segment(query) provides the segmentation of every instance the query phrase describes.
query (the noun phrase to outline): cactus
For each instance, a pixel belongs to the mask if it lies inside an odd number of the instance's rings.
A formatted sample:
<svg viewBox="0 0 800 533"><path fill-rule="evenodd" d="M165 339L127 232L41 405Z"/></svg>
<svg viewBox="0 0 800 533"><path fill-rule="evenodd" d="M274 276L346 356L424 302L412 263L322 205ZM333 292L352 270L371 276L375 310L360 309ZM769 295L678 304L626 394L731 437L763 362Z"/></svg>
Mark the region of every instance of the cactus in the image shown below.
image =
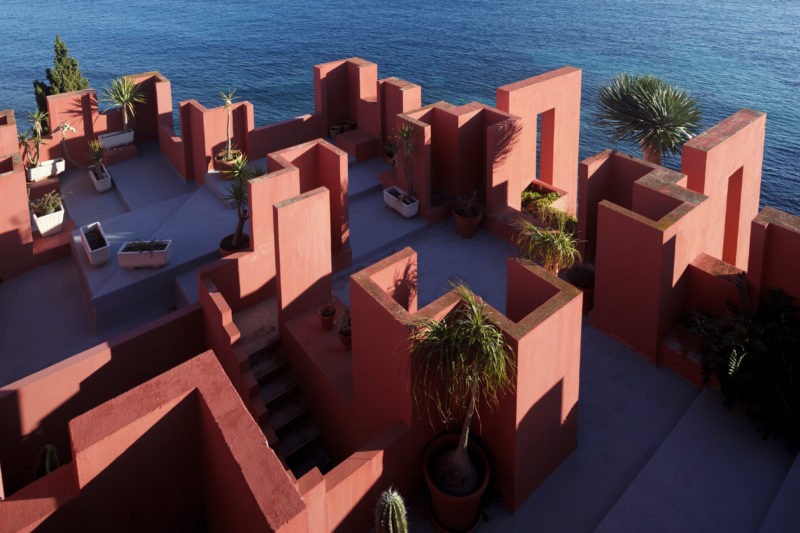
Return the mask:
<svg viewBox="0 0 800 533"><path fill-rule="evenodd" d="M406 508L402 497L397 491L390 487L381 494L375 509L375 533L407 533Z"/></svg>

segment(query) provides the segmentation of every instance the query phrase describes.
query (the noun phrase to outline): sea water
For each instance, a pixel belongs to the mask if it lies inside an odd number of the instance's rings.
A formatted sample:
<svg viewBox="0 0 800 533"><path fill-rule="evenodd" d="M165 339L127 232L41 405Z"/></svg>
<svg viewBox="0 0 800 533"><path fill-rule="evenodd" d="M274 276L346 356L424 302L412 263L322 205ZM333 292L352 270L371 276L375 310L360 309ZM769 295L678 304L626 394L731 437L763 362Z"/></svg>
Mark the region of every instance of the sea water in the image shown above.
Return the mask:
<svg viewBox="0 0 800 533"><path fill-rule="evenodd" d="M635 144L615 144L594 124L598 87L622 71L660 76L692 92L702 104L706 128L746 106L768 113L761 202L800 215L800 36L800 3L796 0L712 0L534 0L437 2L410 0L389 3L378 0L296 1L129 0L34 2L27 0L0 0L3 16L0 32L0 108L14 108L20 121L35 107L31 80L44 78L44 69L52 66L54 37L59 33L94 88L99 90L118 75L157 70L171 80L174 103L192 98L209 107L220 105L219 92L235 87L239 96L254 103L256 124L266 124L313 111L313 64L359 55L379 65L379 77L397 76L422 85L424 103L446 100L457 105L473 101L494 105L495 88L569 64L583 70L580 158L610 147L637 155ZM666 165L679 169L679 157L666 158Z"/></svg>

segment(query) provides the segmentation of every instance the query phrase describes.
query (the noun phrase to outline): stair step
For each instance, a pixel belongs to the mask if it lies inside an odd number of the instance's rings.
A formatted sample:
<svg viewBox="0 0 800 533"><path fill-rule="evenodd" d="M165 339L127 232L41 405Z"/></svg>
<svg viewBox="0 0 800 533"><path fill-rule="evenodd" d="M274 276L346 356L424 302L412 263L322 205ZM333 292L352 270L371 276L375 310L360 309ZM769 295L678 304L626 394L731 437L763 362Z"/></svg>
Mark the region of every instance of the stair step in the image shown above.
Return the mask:
<svg viewBox="0 0 800 533"><path fill-rule="evenodd" d="M280 452L280 455L287 464L290 460L292 455L319 438L320 434L313 422L310 418L306 418L304 423L296 426L290 431L280 438L278 447Z"/></svg>
<svg viewBox="0 0 800 533"><path fill-rule="evenodd" d="M288 463L288 467L291 471L293 476L298 479L315 467L319 469L322 474L326 474L332 467L332 461L329 455L318 442L304 448L294 455Z"/></svg>
<svg viewBox="0 0 800 533"><path fill-rule="evenodd" d="M249 359L251 372L255 379L260 383L267 381L270 376L276 372L286 367L288 361L282 351L278 350L261 350L251 355Z"/></svg>
<svg viewBox="0 0 800 533"><path fill-rule="evenodd" d="M269 412L269 422L274 431L278 432L290 423L307 414L309 410L308 406L301 396L298 394L286 398L279 402L274 402L275 405L270 407Z"/></svg>
<svg viewBox="0 0 800 533"><path fill-rule="evenodd" d="M276 305L276 298L272 297L235 313L233 317L234 322L241 334L241 338L238 342L239 347L248 355L254 354L259 351L272 345L279 341L279 336Z"/></svg>
<svg viewBox="0 0 800 533"><path fill-rule="evenodd" d="M761 525L784 478L793 458L779 442L763 440L755 425L744 413L724 408L720 391L705 388L601 522L595 531L635 531L645 529L652 531L756 531Z"/></svg>
<svg viewBox="0 0 800 533"><path fill-rule="evenodd" d="M299 386L295 377L290 372L284 371L279 373L273 374L270 379L259 387L259 396L267 407L276 400L287 394Z"/></svg>

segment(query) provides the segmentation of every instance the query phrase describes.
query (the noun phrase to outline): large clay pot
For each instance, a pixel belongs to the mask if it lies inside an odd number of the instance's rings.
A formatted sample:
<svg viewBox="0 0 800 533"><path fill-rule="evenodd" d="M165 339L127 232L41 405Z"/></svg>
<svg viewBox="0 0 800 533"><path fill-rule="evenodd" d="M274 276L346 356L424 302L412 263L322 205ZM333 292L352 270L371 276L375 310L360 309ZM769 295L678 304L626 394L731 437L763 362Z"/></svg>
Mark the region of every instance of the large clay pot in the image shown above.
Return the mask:
<svg viewBox="0 0 800 533"><path fill-rule="evenodd" d="M318 312L323 330L329 330L332 328L334 320L336 313L336 308L331 304L326 304L319 308Z"/></svg>
<svg viewBox="0 0 800 533"><path fill-rule="evenodd" d="M220 241L219 248L221 256L224 257L239 252L248 250L250 245L250 239L249 234L243 233L240 245L237 249L232 246L233 238L233 234L229 234Z"/></svg>
<svg viewBox="0 0 800 533"><path fill-rule="evenodd" d="M456 225L456 230L459 236L463 238L471 238L477 233L482 217L483 213L479 212L477 216L467 217L460 214L455 208L452 212Z"/></svg>
<svg viewBox="0 0 800 533"><path fill-rule="evenodd" d="M432 479L430 470L433 462L441 453L454 449L458 445L459 435L450 433L437 436L428 446L425 451L423 463L423 469L425 478L431 497L433 516L436 525L448 531L461 532L474 530L480 518L480 501L487 487L490 476L488 460L483 450L472 438L469 442L469 455L482 479L480 486L475 493L465 496L452 496L442 491Z"/></svg>

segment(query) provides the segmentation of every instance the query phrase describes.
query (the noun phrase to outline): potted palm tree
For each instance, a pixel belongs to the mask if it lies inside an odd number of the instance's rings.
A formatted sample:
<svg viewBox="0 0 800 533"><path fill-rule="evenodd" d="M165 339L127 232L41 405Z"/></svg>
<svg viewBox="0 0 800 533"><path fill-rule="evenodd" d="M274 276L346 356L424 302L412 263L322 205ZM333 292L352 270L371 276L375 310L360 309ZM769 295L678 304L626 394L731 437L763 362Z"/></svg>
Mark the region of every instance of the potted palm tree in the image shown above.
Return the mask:
<svg viewBox="0 0 800 533"><path fill-rule="evenodd" d="M88 168L88 175L94 186L97 192L103 192L109 190L112 184L111 176L102 160L103 151L101 142L98 138L88 140L88 145L91 163Z"/></svg>
<svg viewBox="0 0 800 533"><path fill-rule="evenodd" d="M115 108L121 108L123 119L123 130L99 135L102 148L113 148L132 143L134 139L134 131L128 127L128 112L131 117L135 117L135 104L141 104L146 103L146 99L134 78L129 76L123 76L113 80L110 86L104 87L104 96L101 100L111 104Z"/></svg>
<svg viewBox="0 0 800 533"><path fill-rule="evenodd" d="M639 76L621 73L608 85L600 87L597 122L603 128L609 131L614 141L619 142L627 140L635 140L642 150L644 159L660 165L662 153L678 154L683 142L692 138L700 129L701 111L698 101L687 92L652 75Z"/></svg>
<svg viewBox="0 0 800 533"><path fill-rule="evenodd" d="M225 149L215 154L214 161L214 165L216 169L222 171L229 170L238 157L242 155L241 151L233 147L231 130L232 126L232 104L235 98L236 89L234 88L226 92L220 92L220 97L223 101L226 112L226 142Z"/></svg>
<svg viewBox="0 0 800 533"><path fill-rule="evenodd" d="M433 513L439 524L447 530L464 531L474 526L479 517L480 498L488 485L489 465L485 455L469 436L472 420L479 402L495 408L502 394L513 389L514 358L501 330L491 319L486 304L462 283L453 288L461 301L443 320L423 319L415 323L410 336L413 394L416 406L431 421L438 415L447 425L463 415L459 434L446 433L435 438L425 451L423 467L425 478L432 496Z"/></svg>
<svg viewBox="0 0 800 533"><path fill-rule="evenodd" d="M532 261L540 261L545 268L557 276L561 268L569 268L582 259L577 247L578 242L574 232L568 230L566 226L569 222L568 217L556 217L556 228L541 227L529 219L522 217L517 220L516 227L517 232L516 243L523 256Z"/></svg>
<svg viewBox="0 0 800 533"><path fill-rule="evenodd" d="M383 194L386 205L393 209L406 218L410 218L416 215L419 209L419 202L413 195L413 162L412 158L414 149L414 142L415 128L409 124L404 124L397 131L395 138L396 147L400 148L398 166L402 169L407 181L407 192L396 186L391 186L384 190Z"/></svg>
<svg viewBox="0 0 800 533"><path fill-rule="evenodd" d="M244 231L244 226L249 217L248 206L248 181L265 173L265 169L261 166L249 167L247 157L240 153L232 162L230 169L223 172L223 175L227 175L230 179L229 193L224 198L232 203L237 212L237 223L234 233L226 236L221 240L219 245L221 254L224 256L249 248L250 238Z"/></svg>

